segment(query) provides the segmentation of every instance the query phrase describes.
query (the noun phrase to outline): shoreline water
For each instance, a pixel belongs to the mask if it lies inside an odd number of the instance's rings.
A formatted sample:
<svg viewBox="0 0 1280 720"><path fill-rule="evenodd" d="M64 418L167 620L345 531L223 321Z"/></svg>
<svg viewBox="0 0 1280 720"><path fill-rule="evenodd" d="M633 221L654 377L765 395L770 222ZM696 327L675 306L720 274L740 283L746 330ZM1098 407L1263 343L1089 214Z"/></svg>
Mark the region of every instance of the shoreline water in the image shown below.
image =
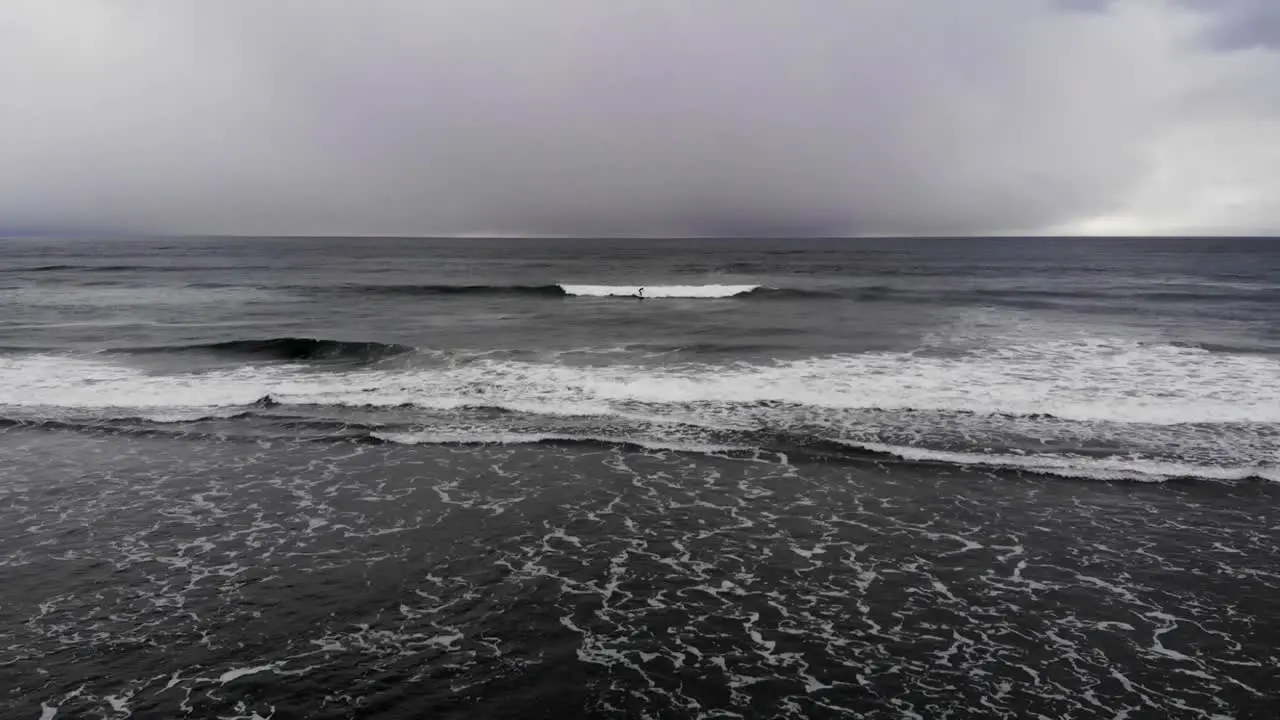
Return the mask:
<svg viewBox="0 0 1280 720"><path fill-rule="evenodd" d="M1187 711L1245 717L1264 708L1275 668L1264 658L1280 637L1270 610L1280 579L1273 571L1278 486L1267 483L1173 483L1158 485L1053 479L893 464L755 461L684 453L557 447L264 444L36 432L10 428L0 434L10 462L3 491L6 665L16 680L0 703L11 716L38 716L42 704L69 718L122 707L142 717L193 712L210 717L329 714L374 717L471 713L471 717L622 712L812 716L836 708L878 716L950 708L957 716Z"/></svg>

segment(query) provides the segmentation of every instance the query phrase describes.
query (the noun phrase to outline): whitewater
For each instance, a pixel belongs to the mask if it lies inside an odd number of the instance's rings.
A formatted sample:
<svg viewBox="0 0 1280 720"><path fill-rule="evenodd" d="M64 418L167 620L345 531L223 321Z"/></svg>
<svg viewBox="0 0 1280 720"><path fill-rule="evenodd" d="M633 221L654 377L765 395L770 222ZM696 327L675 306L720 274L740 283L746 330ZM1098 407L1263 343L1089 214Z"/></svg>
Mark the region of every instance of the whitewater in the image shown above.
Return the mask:
<svg viewBox="0 0 1280 720"><path fill-rule="evenodd" d="M563 284L559 285L566 295L592 297L633 297L656 298L726 298L749 293L757 289L759 285L664 285L650 286L570 285Z"/></svg>
<svg viewBox="0 0 1280 720"><path fill-rule="evenodd" d="M106 356L34 355L0 358L0 405L21 410L24 418L94 409L99 417L205 417L213 410L249 406L268 397L272 405L345 408L419 408L428 412L499 409L508 413L481 421L466 415L463 430L441 433L460 417L424 416L424 427L390 435L400 441L413 437L448 438L461 443L497 438L592 437L657 446L664 441L653 429L678 425L682 447L748 446L763 433L806 441L834 441L907 459L1012 467L1060 475L1142 479L1194 476L1210 478L1280 477L1280 454L1275 443L1280 425L1280 361L1276 357L1220 354L1194 347L1094 339L998 344L967 353L870 353L736 364L627 362L627 352L611 353L608 365L578 365L415 351L411 348L357 342L307 341L310 355L278 362L249 361L229 368L162 374L131 366L116 353ZM240 342L233 347L246 352L277 349L290 340ZM345 353L361 359L361 365L326 368L316 362ZM597 418L600 428L576 424L567 436L557 418ZM1221 447L1229 437L1236 449Z"/></svg>

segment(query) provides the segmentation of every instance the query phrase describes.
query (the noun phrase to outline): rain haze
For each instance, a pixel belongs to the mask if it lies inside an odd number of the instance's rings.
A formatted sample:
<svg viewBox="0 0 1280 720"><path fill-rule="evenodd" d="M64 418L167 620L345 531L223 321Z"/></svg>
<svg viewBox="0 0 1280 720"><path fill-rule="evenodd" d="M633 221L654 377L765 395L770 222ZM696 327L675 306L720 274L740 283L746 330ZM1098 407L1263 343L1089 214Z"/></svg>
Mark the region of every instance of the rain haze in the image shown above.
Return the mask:
<svg viewBox="0 0 1280 720"><path fill-rule="evenodd" d="M0 228L54 228L197 234L656 235L1266 234L1280 227L1280 19L1268 0L1086 0L802 0L616 0L375 2L297 1L6 0L0 11Z"/></svg>

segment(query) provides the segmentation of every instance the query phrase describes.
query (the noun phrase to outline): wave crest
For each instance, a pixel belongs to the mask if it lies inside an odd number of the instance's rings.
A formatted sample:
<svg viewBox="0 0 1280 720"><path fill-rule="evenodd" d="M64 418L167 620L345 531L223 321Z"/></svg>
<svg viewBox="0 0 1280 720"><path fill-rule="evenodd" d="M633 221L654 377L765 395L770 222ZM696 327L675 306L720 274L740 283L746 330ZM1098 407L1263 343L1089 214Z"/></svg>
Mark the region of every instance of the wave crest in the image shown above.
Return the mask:
<svg viewBox="0 0 1280 720"><path fill-rule="evenodd" d="M279 337L277 338L236 340L222 342L184 345L143 347L108 350L108 354L132 354L136 355L196 353L231 356L235 358L299 362L353 362L371 362L415 351L413 347L395 344L295 337Z"/></svg>
<svg viewBox="0 0 1280 720"><path fill-rule="evenodd" d="M152 416L158 412L209 416L211 409L264 410L376 422L398 440L480 437L607 438L631 442L672 442L779 449L827 440L847 446L839 454L878 452L917 462L1007 467L1028 472L1142 479L1193 476L1223 479L1280 476L1277 442L1280 437L1280 362L1271 356L1215 354L1200 348L1112 339L1019 341L952 353L881 352L747 363L699 362L595 365L493 358L461 362L339 366L326 373L296 366L299 361L369 360L411 350L402 346L292 337L146 350L215 353L290 361L164 374L105 359L52 355L0 356L0 404L48 418L72 411L98 416Z"/></svg>
<svg viewBox="0 0 1280 720"><path fill-rule="evenodd" d="M630 285L575 285L559 284L565 294L572 296L597 297L640 297L643 290L643 298L725 298L750 293L758 289L760 285L656 285L652 286Z"/></svg>
<svg viewBox="0 0 1280 720"><path fill-rule="evenodd" d="M505 295L562 297L566 294L559 285L552 284L542 285L468 285L427 284L423 285L362 285L344 286L340 289L363 294L420 297L467 295ZM310 290L315 288L299 288L303 290Z"/></svg>
<svg viewBox="0 0 1280 720"><path fill-rule="evenodd" d="M596 285L559 283L540 285L459 285L437 284L415 285L368 285L346 286L339 288L362 294L395 295L418 297L473 295L508 295L554 297L636 297L643 288L645 298L724 298L752 294L796 294L807 296L807 292L776 290L750 284L722 285ZM312 290L316 288L297 288L301 290Z"/></svg>

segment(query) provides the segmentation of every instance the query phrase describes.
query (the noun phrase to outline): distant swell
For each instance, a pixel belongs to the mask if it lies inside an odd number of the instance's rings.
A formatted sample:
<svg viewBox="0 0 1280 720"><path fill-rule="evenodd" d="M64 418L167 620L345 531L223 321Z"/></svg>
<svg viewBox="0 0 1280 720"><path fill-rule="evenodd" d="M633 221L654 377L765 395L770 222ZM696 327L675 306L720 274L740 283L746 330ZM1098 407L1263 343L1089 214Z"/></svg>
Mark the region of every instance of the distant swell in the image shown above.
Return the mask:
<svg viewBox="0 0 1280 720"><path fill-rule="evenodd" d="M196 353L230 356L236 358L301 362L340 361L370 362L411 352L414 348L402 345L373 342L357 342L308 338L283 337L278 338L228 341L216 343L112 349L105 352L116 354L163 354Z"/></svg>
<svg viewBox="0 0 1280 720"><path fill-rule="evenodd" d="M190 272L191 268L183 266L157 265L139 265L113 264L105 265L83 264L46 264L42 265L11 267L0 269L0 273L13 274L56 272L69 272L78 274L87 273L120 273L137 272L154 273L158 272L177 273ZM248 270L265 269L265 266L218 266L214 265L204 269L215 271L225 271L232 270L241 271Z"/></svg>
<svg viewBox="0 0 1280 720"><path fill-rule="evenodd" d="M414 297L481 296L519 296L553 298L579 297L598 298L636 298L642 289L645 299L674 298L743 298L780 300L827 299L872 302L987 304L992 303L1026 308L1047 307L1123 299L1151 302L1274 302L1275 291L1262 290L1229 294L1197 292L1156 292L1133 290L1076 290L1066 291L1024 288L998 289L976 289L933 287L899 287L884 285L820 289L764 286L756 284L654 284L636 282L629 284L587 284L565 283L492 285L476 284L354 284L335 286L286 286L280 289L306 293L347 292L354 294ZM36 270L59 269L63 266L50 266ZM127 268L91 268L92 271Z"/></svg>

